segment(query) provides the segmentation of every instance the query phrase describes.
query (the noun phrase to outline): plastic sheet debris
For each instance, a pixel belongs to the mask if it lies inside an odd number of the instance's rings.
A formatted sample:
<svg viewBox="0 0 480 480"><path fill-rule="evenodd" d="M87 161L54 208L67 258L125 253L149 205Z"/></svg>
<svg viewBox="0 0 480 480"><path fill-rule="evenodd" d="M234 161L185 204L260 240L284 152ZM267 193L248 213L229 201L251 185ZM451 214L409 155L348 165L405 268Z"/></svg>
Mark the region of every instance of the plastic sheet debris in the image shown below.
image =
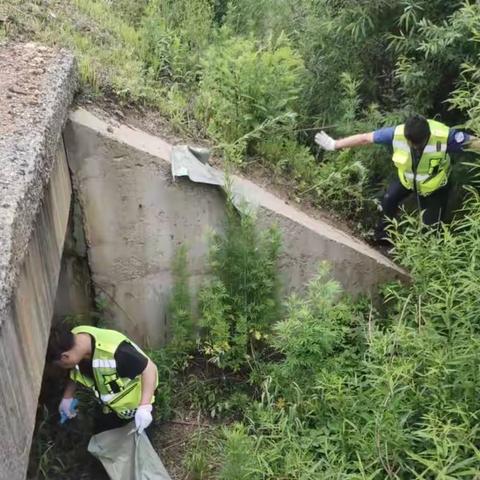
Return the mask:
<svg viewBox="0 0 480 480"><path fill-rule="evenodd" d="M235 207L241 212L254 212L258 206L251 201L247 202L242 187L239 182L235 181L235 175L227 176L221 171L208 164L209 153L207 149L191 147L186 145L180 145L172 148L171 155L171 171L173 178L186 176L193 182L213 185L222 188L230 197Z"/></svg>

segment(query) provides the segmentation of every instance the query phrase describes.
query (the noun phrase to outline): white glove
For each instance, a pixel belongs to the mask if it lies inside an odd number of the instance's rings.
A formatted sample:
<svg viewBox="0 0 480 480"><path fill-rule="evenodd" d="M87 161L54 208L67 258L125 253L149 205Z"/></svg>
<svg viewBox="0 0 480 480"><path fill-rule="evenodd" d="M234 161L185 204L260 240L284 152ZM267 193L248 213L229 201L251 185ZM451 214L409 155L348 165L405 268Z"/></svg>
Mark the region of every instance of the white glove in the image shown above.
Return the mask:
<svg viewBox="0 0 480 480"><path fill-rule="evenodd" d="M335 140L323 131L321 131L315 135L315 141L319 146L328 151L334 151L335 149Z"/></svg>
<svg viewBox="0 0 480 480"><path fill-rule="evenodd" d="M62 399L59 405L59 412L61 416L63 415L69 419L76 417L77 413L77 412L73 407L72 409L72 404L74 400L74 398L62 398Z"/></svg>
<svg viewBox="0 0 480 480"><path fill-rule="evenodd" d="M152 404L146 405L140 405L137 409L135 416L135 423L136 431L140 434L151 424L152 420Z"/></svg>

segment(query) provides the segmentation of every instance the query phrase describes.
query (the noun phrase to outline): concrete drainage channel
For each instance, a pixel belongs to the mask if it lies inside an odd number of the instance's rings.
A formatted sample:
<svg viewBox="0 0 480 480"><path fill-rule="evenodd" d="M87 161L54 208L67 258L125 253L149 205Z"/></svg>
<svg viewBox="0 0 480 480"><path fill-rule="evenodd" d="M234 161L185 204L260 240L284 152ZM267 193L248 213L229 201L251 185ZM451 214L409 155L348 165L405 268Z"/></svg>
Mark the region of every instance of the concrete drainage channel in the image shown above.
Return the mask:
<svg viewBox="0 0 480 480"><path fill-rule="evenodd" d="M90 311L94 297L105 298L106 314L114 326L138 342L156 346L164 344L168 330L166 304L172 284L171 261L179 245L188 245L192 290L197 290L206 277L207 232L222 228L225 215L225 196L222 189L223 175L200 161L183 146L174 147L159 138L117 123L105 114L100 117L84 109L71 109L75 84L74 59L68 54L30 44L3 47L0 52L0 160L2 167L0 174L0 393L3 407L0 416L0 479L16 480L25 478L48 337L53 319L69 314L80 314ZM233 187L236 197L255 209L259 224L265 227L275 222L281 229L284 247L281 259L281 271L285 292L300 289L316 272L319 261L329 260L334 275L348 292L374 294L378 285L390 280L407 278L405 272L366 244L325 223L312 218L246 179L233 177Z"/></svg>

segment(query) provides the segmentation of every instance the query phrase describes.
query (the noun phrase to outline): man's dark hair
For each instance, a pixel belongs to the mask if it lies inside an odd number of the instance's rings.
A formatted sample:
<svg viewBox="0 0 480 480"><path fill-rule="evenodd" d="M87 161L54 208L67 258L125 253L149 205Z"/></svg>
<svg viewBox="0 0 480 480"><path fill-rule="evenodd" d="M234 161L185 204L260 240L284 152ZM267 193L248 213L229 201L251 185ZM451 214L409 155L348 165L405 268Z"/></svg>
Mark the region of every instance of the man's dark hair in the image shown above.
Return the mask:
<svg viewBox="0 0 480 480"><path fill-rule="evenodd" d="M60 360L61 354L73 348L75 342L74 335L69 328L63 326L59 327L54 327L51 332L47 352L47 361L52 362Z"/></svg>
<svg viewBox="0 0 480 480"><path fill-rule="evenodd" d="M414 145L423 145L427 142L430 137L430 130L428 122L426 118L421 115L415 114L407 119L405 123L404 132L405 137Z"/></svg>

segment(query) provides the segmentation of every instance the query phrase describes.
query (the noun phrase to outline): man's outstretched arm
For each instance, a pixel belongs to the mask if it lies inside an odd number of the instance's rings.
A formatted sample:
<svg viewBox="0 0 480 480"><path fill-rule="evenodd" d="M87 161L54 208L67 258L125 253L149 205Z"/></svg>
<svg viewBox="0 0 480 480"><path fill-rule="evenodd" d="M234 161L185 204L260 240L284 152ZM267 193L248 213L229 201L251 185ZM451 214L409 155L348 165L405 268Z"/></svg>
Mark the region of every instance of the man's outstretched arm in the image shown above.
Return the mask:
<svg viewBox="0 0 480 480"><path fill-rule="evenodd" d="M335 140L328 135L324 131L320 131L322 132L316 134L315 138L315 142L321 147L326 150L331 151L340 149L360 146L372 144L374 143L374 136L373 132L358 134L346 137L341 139Z"/></svg>
<svg viewBox="0 0 480 480"><path fill-rule="evenodd" d="M464 149L468 151L469 150L475 151L476 152L480 152L480 138L476 137L470 136L469 140L464 144Z"/></svg>

